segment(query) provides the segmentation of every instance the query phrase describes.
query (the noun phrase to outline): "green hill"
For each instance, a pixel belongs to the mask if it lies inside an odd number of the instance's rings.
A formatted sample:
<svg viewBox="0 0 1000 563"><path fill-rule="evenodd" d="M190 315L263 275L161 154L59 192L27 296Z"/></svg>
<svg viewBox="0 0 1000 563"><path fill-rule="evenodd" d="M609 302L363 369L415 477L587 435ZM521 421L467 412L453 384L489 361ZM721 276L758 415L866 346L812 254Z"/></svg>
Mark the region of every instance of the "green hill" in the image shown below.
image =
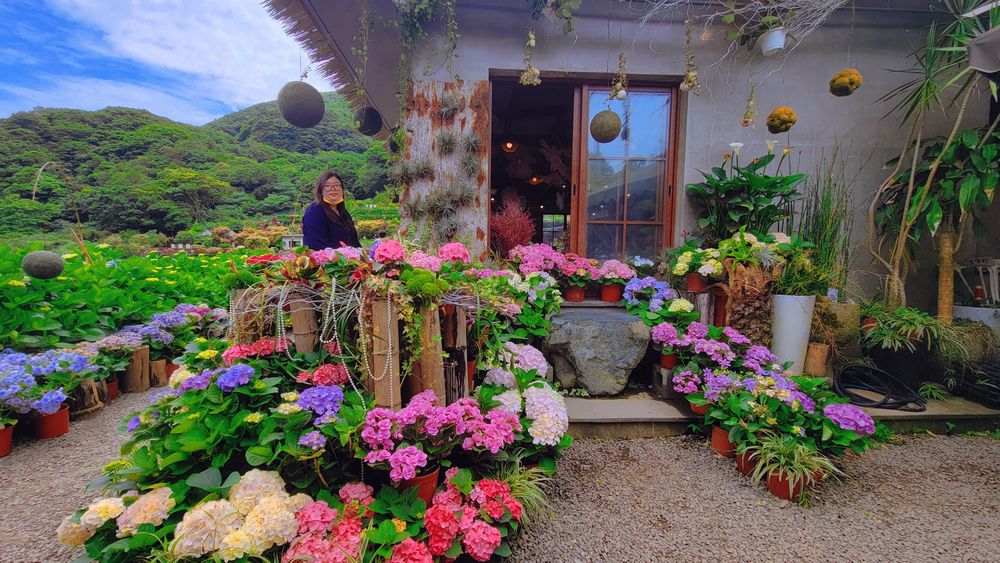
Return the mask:
<svg viewBox="0 0 1000 563"><path fill-rule="evenodd" d="M43 109L17 113L0 121L0 236L63 230L69 224L83 224L101 232L156 231L171 235L197 224L238 226L252 220L283 216L298 210L311 199L314 180L322 170L330 168L341 172L354 198L367 198L382 190L387 180L387 155L383 143L361 135L351 129L351 111L344 101L328 93L328 114L315 130L300 131L284 124L273 102L253 106L200 127L177 123L143 110L113 107L94 112L60 109Z"/></svg>

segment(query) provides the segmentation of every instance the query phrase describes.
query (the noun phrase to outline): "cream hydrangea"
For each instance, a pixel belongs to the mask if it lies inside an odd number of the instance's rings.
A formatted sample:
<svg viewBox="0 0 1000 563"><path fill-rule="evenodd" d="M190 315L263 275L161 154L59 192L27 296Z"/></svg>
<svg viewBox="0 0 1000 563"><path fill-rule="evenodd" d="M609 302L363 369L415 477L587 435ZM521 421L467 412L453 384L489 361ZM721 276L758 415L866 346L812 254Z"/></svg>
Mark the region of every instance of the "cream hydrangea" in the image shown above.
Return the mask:
<svg viewBox="0 0 1000 563"><path fill-rule="evenodd" d="M532 420L528 430L534 444L556 446L568 429L569 423L565 403L561 395L548 385L544 384L540 386L533 386L526 389L524 393L525 405L525 416Z"/></svg>
<svg viewBox="0 0 1000 563"><path fill-rule="evenodd" d="M72 522L70 517L66 517L60 524L57 529L57 535L60 542L66 545L74 547L80 547L95 534L96 528L83 525L79 523Z"/></svg>
<svg viewBox="0 0 1000 563"><path fill-rule="evenodd" d="M168 382L169 388L177 388L186 380L196 375L184 366L181 366L171 374Z"/></svg>
<svg viewBox="0 0 1000 563"><path fill-rule="evenodd" d="M276 496L262 499L247 515L240 532L246 534L247 538L239 538L239 544L251 546L252 551L245 551L247 555L259 555L264 551L276 545L283 545L291 541L297 535L298 523L295 517L295 510L292 510L288 502L289 498L286 494L284 498Z"/></svg>
<svg viewBox="0 0 1000 563"><path fill-rule="evenodd" d="M125 509L124 503L121 498L106 498L99 499L92 503L80 519L80 523L84 526L96 529L102 525L108 520L118 517Z"/></svg>
<svg viewBox="0 0 1000 563"><path fill-rule="evenodd" d="M127 507L117 520L118 531L117 537L125 537L134 535L139 527L144 524L160 525L168 516L170 511L176 504L175 500L171 498L172 490L168 487L160 487L140 496L134 503Z"/></svg>
<svg viewBox="0 0 1000 563"><path fill-rule="evenodd" d="M172 552L175 557L198 557L217 551L222 543L223 539L239 529L243 523L243 517L231 502L224 500L217 500L200 504L185 514L174 532L175 538L171 546Z"/></svg>
<svg viewBox="0 0 1000 563"><path fill-rule="evenodd" d="M674 313L681 312L685 313L692 311L694 308L693 304L689 301L685 299L679 298L671 301L667 311Z"/></svg>
<svg viewBox="0 0 1000 563"><path fill-rule="evenodd" d="M239 482L230 489L229 500L240 514L246 515L264 498L275 496L288 496L284 489L285 484L277 472L254 469L243 475Z"/></svg>

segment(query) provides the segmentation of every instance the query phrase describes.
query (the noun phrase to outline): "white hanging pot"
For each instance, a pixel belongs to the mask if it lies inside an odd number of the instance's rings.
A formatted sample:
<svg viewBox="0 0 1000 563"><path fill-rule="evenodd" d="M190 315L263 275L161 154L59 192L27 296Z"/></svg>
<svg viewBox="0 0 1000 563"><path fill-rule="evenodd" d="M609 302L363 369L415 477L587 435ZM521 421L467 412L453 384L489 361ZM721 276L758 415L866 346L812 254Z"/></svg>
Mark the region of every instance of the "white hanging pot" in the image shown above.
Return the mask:
<svg viewBox="0 0 1000 563"><path fill-rule="evenodd" d="M764 56L770 56L778 53L786 46L786 34L783 27L777 27L769 30L762 34L758 40L757 44L761 52Z"/></svg>
<svg viewBox="0 0 1000 563"><path fill-rule="evenodd" d="M792 362L787 372L793 375L801 375L808 346L813 313L816 296L774 295L773 300L772 341L772 352L778 359L778 363ZM817 377L823 374L809 374Z"/></svg>

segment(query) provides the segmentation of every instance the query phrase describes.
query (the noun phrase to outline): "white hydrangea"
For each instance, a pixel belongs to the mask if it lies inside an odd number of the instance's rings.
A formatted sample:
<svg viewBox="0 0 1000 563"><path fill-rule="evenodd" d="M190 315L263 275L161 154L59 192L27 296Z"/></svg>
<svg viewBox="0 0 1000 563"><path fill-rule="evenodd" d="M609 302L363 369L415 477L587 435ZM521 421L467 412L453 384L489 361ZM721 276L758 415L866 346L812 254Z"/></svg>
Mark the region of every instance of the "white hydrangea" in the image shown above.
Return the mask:
<svg viewBox="0 0 1000 563"><path fill-rule="evenodd" d="M499 367L494 367L488 371L484 379L484 383L504 386L508 388L515 388L517 387L514 374L509 370Z"/></svg>
<svg viewBox="0 0 1000 563"><path fill-rule="evenodd" d="M522 412L522 397L517 389L510 389L494 397L495 400L501 403L500 409L501 408L511 413L518 415Z"/></svg>
<svg viewBox="0 0 1000 563"><path fill-rule="evenodd" d="M230 489L229 496L230 501L240 514L247 515L263 498L282 495L287 496L285 489L285 483L277 472L254 469L243 475L239 482Z"/></svg>

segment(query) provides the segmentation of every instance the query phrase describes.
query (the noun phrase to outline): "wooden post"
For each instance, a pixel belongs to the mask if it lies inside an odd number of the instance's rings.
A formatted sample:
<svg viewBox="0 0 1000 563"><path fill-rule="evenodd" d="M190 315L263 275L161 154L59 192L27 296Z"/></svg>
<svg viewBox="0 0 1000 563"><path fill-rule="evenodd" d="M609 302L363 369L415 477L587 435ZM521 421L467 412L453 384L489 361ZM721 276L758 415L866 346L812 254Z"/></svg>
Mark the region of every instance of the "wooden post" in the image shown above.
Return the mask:
<svg viewBox="0 0 1000 563"><path fill-rule="evenodd" d="M434 392L440 403L444 404L446 400L446 394L441 333L441 327L436 306L432 305L422 308L422 323L421 328L422 342L421 346L422 352L419 361L420 368L418 372L411 373L407 378L407 390L411 395L416 394L428 389Z"/></svg>
<svg viewBox="0 0 1000 563"><path fill-rule="evenodd" d="M365 379L365 387L375 395L375 405L398 410L401 405L399 338L397 311L395 307L390 308L388 298L376 297L371 300L372 306L372 325L370 331L371 354L370 377Z"/></svg>
<svg viewBox="0 0 1000 563"><path fill-rule="evenodd" d="M71 394L69 398L70 408L70 416L74 417L92 412L101 409L108 400L106 384L103 380L84 380L80 384Z"/></svg>
<svg viewBox="0 0 1000 563"><path fill-rule="evenodd" d="M122 391L127 392L137 392L146 390L150 387L149 374L149 350L148 346L143 346L138 349L133 351L130 362L126 368L125 375L121 381L123 387Z"/></svg>
<svg viewBox="0 0 1000 563"><path fill-rule="evenodd" d="M149 384L152 387L161 387L167 384L168 380L166 365L167 363L165 359L161 359L157 360L153 360L149 362L150 369Z"/></svg>
<svg viewBox="0 0 1000 563"><path fill-rule="evenodd" d="M296 352L301 353L309 353L315 351L318 343L318 324L316 311L313 307L311 303L297 299L290 303L293 336Z"/></svg>

